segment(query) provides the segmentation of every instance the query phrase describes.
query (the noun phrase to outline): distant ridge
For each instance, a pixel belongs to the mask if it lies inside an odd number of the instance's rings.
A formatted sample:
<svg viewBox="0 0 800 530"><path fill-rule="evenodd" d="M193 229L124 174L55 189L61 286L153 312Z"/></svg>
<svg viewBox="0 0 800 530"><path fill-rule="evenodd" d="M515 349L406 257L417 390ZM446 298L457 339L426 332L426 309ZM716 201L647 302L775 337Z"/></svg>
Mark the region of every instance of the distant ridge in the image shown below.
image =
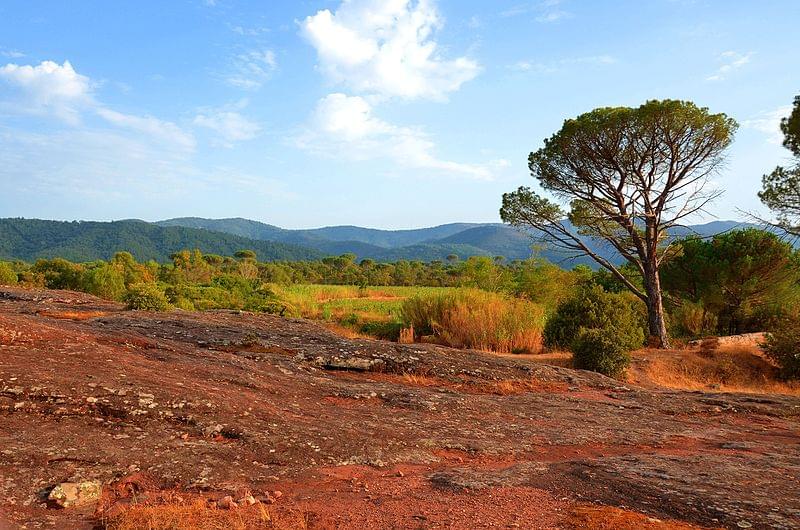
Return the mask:
<svg viewBox="0 0 800 530"><path fill-rule="evenodd" d="M293 260L316 259L323 257L321 251L289 244L243 238L231 234L176 226L165 227L136 220L108 222L75 221L71 222L30 219L0 219L0 259L18 259L30 261L40 258L60 257L73 261L87 261L109 258L119 251L128 251L139 260L168 261L170 255L180 250L198 248L207 253L231 256L238 250L253 249L261 260Z"/></svg>
<svg viewBox="0 0 800 530"><path fill-rule="evenodd" d="M456 255L463 259L472 256L502 256L509 260L532 257L535 241L511 227L497 223L454 223L426 228L403 230L383 230L351 226L337 226L299 230L291 230L243 218L213 219L186 217L150 223L138 219L108 222L78 221L69 222L32 219L0 219L0 259L20 259L28 261L49 257L62 257L76 262L110 258L117 251L129 251L139 260L167 261L170 255L178 250L198 248L204 252L229 256L242 249L253 249L263 261L288 260L315 260L328 255L355 254L358 259L368 258L379 261L415 260L422 261L444 260L450 255ZM676 230L676 237L693 233L708 236L740 227L750 227L756 225L731 221L716 221ZM536 246L537 255L569 267L579 263L595 265L589 258L565 259L565 255L541 246ZM619 260L611 250L598 247L598 252L611 259Z"/></svg>

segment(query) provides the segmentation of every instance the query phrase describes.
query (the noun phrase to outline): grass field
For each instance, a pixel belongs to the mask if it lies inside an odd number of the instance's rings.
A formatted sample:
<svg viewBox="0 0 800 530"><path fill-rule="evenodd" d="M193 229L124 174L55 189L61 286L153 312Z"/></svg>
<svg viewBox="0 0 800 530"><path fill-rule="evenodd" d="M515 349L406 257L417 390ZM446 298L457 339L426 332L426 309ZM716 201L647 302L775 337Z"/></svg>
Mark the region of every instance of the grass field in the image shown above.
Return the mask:
<svg viewBox="0 0 800 530"><path fill-rule="evenodd" d="M399 313L403 301L412 296L446 292L455 288L441 287L397 287L387 286L362 288L357 286L299 284L295 285L271 285L273 291L290 304L297 315L306 318L331 321L346 325L361 322L400 322Z"/></svg>

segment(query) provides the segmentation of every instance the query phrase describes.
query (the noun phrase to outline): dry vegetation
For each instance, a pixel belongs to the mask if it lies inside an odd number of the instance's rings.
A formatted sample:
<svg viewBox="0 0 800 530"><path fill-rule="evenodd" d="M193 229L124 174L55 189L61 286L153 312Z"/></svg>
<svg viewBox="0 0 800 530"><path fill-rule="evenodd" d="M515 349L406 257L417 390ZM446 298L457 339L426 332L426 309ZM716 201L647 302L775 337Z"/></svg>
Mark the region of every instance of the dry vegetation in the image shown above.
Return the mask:
<svg viewBox="0 0 800 530"><path fill-rule="evenodd" d="M277 514L259 502L252 507L229 510L216 508L204 499L197 499L189 502L178 500L166 503L133 505L105 522L105 527L109 530L237 530L258 529L281 530L303 530L307 528L307 524L302 514L297 513Z"/></svg>
<svg viewBox="0 0 800 530"><path fill-rule="evenodd" d="M641 384L651 384L675 389L690 390L713 390L733 392L762 393L770 393L800 395L800 385L796 382L784 382L779 379L779 370L763 354L756 344L724 345L714 349L652 350L641 350L633 353L634 363L629 373L630 381Z"/></svg>

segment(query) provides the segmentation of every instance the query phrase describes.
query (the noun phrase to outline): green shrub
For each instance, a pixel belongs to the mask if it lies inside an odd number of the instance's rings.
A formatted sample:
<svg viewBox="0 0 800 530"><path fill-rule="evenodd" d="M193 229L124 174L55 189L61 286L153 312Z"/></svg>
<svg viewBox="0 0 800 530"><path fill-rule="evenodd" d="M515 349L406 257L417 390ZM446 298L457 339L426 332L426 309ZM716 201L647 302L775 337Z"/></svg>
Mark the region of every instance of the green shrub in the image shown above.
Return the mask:
<svg viewBox="0 0 800 530"><path fill-rule="evenodd" d="M53 259L40 259L31 268L31 272L44 278L44 286L50 289L57 289L80 290L81 284L83 269L81 265L72 263L62 258L55 258Z"/></svg>
<svg viewBox="0 0 800 530"><path fill-rule="evenodd" d="M631 357L623 338L616 334L613 330L597 328L581 328L571 344L574 366L579 369L591 370L612 377L620 375L630 365Z"/></svg>
<svg viewBox="0 0 800 530"><path fill-rule="evenodd" d="M687 337L696 337L715 334L717 328L718 320L717 316L714 312L709 310L699 303L694 303L686 301L670 312L671 321L674 327L674 331L680 336Z"/></svg>
<svg viewBox="0 0 800 530"><path fill-rule="evenodd" d="M122 298L126 292L124 275L116 268L108 264L103 263L98 266L85 271L81 280L82 290L105 299L118 300Z"/></svg>
<svg viewBox="0 0 800 530"><path fill-rule="evenodd" d="M128 309L136 310L155 311L165 311L169 309L170 305L163 291L156 284L150 283L139 283L130 286L124 297Z"/></svg>
<svg viewBox="0 0 800 530"><path fill-rule="evenodd" d="M642 325L642 318L635 301L623 293L608 293L601 287L596 285L582 288L575 295L559 305L556 311L548 320L544 328L544 343L549 348L569 349L581 328L601 329L617 336L624 349L631 350L643 346L645 334Z"/></svg>
<svg viewBox="0 0 800 530"><path fill-rule="evenodd" d="M780 324L771 332L766 335L765 343L762 345L765 353L770 359L778 365L781 371L781 375L786 379L796 379L800 378L800 320L796 318L785 320Z"/></svg>
<svg viewBox="0 0 800 530"><path fill-rule="evenodd" d="M0 285L13 285L18 282L18 278L16 272L12 269L11 265L5 262L0 262Z"/></svg>
<svg viewBox="0 0 800 530"><path fill-rule="evenodd" d="M359 330L360 332L373 337L385 340L398 341L403 324L398 322L391 321L387 322L379 321L370 321L362 324Z"/></svg>

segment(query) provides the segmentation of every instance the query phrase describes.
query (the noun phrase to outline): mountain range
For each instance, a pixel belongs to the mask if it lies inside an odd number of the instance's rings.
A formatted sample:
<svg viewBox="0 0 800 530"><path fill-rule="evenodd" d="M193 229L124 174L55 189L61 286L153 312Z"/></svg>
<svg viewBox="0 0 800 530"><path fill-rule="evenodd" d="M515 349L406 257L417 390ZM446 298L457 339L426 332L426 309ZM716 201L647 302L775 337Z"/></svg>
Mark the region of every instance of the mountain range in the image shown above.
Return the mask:
<svg viewBox="0 0 800 530"><path fill-rule="evenodd" d="M291 230L244 218L213 219L188 217L164 220L153 223L136 220L105 222L83 221L55 221L16 218L0 219L0 259L19 259L30 261L40 258L61 257L74 261L85 261L110 258L116 251L129 251L139 260L165 261L177 250L197 248L206 253L230 255L241 249L253 249L261 260L314 260L328 255L355 254L359 259L368 258L378 261L416 260L425 261L444 259L454 254L462 258L479 255L504 257L510 260L530 258L534 242L530 237L509 226L497 223L454 223L425 228L402 230L384 230L351 226L339 226ZM693 232L703 236L708 236L738 227L753 226L735 221L716 221L675 231L678 236ZM564 255L552 249L537 247L536 254L556 262L564 261ZM578 263L590 263L587 257L568 261L569 267ZM613 258L613 252L599 248L600 252Z"/></svg>

